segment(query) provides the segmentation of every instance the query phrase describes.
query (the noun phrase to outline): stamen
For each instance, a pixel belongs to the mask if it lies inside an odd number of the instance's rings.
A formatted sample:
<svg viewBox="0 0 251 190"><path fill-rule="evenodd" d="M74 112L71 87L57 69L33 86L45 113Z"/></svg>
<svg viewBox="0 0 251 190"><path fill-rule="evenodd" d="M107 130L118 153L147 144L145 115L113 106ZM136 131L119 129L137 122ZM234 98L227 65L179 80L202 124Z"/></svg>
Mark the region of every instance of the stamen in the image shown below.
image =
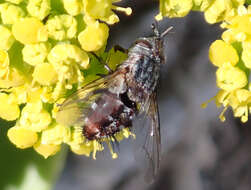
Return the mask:
<svg viewBox="0 0 251 190"><path fill-rule="evenodd" d="M216 97L215 96L206 101L201 104L201 108L206 108L208 104L214 100L215 100Z"/></svg>
<svg viewBox="0 0 251 190"><path fill-rule="evenodd" d="M98 148L100 145L98 141L94 140L93 143L93 149L92 156L93 160L97 160L96 159L97 150L100 148Z"/></svg>
<svg viewBox="0 0 251 190"><path fill-rule="evenodd" d="M222 122L224 122L226 118L225 118L224 114L226 111L228 107L225 107L221 113L219 117Z"/></svg>
<svg viewBox="0 0 251 190"><path fill-rule="evenodd" d="M114 152L110 142L108 139L106 142L110 150L110 152L112 156L113 159L116 159L118 157L117 153Z"/></svg>
<svg viewBox="0 0 251 190"><path fill-rule="evenodd" d="M112 9L118 11L123 12L127 15L131 15L132 13L132 9L129 7L126 8L113 5L112 4Z"/></svg>

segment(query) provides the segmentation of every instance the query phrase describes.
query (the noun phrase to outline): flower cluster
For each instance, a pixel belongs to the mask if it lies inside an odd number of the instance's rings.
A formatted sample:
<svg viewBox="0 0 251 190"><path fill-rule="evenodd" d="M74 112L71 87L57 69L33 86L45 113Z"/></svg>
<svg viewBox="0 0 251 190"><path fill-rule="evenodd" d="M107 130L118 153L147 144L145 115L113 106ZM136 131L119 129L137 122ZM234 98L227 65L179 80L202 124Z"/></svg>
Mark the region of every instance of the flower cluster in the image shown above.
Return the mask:
<svg viewBox="0 0 251 190"><path fill-rule="evenodd" d="M16 120L15 126L9 129L7 134L11 142L19 148L27 148L32 147L40 154L46 158L54 154L59 151L62 144L65 143L69 145L73 152L89 156L92 152L94 158L97 151L103 150L103 146L95 141L86 141L78 128L73 126L64 126L57 123L54 114L56 103L60 98L65 97L77 90L86 82L86 78L91 78L96 74L93 68L94 72L86 72L91 68L95 67L95 61L88 52L98 51L99 55L104 54L105 47L109 34L109 28L107 24L113 24L119 21L118 16L112 10L122 11L129 15L131 12L131 8L123 8L112 5L119 0L9 0L5 0L0 3L0 77L0 113L0 118L10 121ZM131 135L129 131L125 130L117 135L120 140ZM121 61L123 56L115 58ZM114 53L110 56L119 56ZM112 152L114 158L116 154Z"/></svg>
<svg viewBox="0 0 251 190"><path fill-rule="evenodd" d="M200 11L204 12L205 20L209 23L211 24L222 21L226 19L231 18L237 15L237 10L239 6L244 5L245 1L246 0L213 0L215 1L209 0L160 0L160 12L156 17L157 20L161 20L164 16L172 18L173 17L183 17L187 15L190 11Z"/></svg>
<svg viewBox="0 0 251 190"><path fill-rule="evenodd" d="M216 102L216 105L219 106L223 105L224 109L219 118L223 121L225 120L224 113L228 107L232 108L235 117L240 117L242 122L246 122L248 120L248 116L251 111L251 83L249 83L250 72L251 66L251 43L250 39L251 35L251 15L249 9L243 6L238 8L238 15L230 19L226 20L221 26L228 29L222 34L222 40L217 40L211 44L209 51L209 57L212 63L218 68L216 72L216 81L217 85L220 89L217 95L213 98Z"/></svg>
<svg viewBox="0 0 251 190"><path fill-rule="evenodd" d="M216 86L220 89L217 95L201 106L205 107L210 100L215 100L217 107L223 106L224 108L219 118L223 121L225 120L224 113L228 107L232 108L235 117L240 117L242 122L246 122L248 120L248 116L251 111L251 85L249 82L249 77L251 66L251 23L251 8L245 0L219 0L215 1L203 0L196 1L192 0L185 0L181 1L173 0L168 1L166 0L160 0L160 12L155 18L159 20L164 16L171 17L182 17L188 14L192 10L204 12L205 20L210 24L218 22L222 22L221 27L227 29L222 35L222 39L214 41L211 45L209 51L209 58L213 65L217 67L216 76Z"/></svg>

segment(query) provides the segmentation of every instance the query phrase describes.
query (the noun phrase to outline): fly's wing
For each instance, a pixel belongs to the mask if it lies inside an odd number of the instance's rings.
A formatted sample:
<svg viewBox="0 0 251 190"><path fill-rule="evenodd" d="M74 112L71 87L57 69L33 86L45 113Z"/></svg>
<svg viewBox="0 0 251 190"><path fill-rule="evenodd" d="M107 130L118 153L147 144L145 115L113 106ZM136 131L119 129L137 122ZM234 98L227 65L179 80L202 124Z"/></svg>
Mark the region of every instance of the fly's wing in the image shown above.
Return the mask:
<svg viewBox="0 0 251 190"><path fill-rule="evenodd" d="M156 93L155 93L149 98L148 102L147 102L143 104L147 107L143 107L140 109L144 109L144 113L142 114L135 120L133 128L135 129L136 137L136 142L135 151L136 159L140 157L141 157L139 161L142 162L142 159L143 159L144 164L147 164L147 168L143 166L146 173L145 177L147 182L152 182L156 176L160 166L161 143L159 114L157 101L156 100ZM142 156L142 151L143 153L144 158L142 158ZM140 152L139 150L139 146L141 150Z"/></svg>
<svg viewBox="0 0 251 190"><path fill-rule="evenodd" d="M146 148L146 149L147 154L149 155L150 163L149 170L153 172L149 172L154 176L151 177L155 177L160 167L161 142L160 123L159 116L159 112L157 100L156 93L154 93L150 100L150 105L148 113L149 118L150 116L151 125L149 135L150 140L150 144L144 148Z"/></svg>
<svg viewBox="0 0 251 190"><path fill-rule="evenodd" d="M110 75L108 75L102 78L96 80L88 84L67 98L60 106L58 111L56 115L56 121L61 124L67 126L79 125L83 124L85 118L88 113L93 102L94 102L101 96L103 92L107 90L109 83L112 79L116 73Z"/></svg>

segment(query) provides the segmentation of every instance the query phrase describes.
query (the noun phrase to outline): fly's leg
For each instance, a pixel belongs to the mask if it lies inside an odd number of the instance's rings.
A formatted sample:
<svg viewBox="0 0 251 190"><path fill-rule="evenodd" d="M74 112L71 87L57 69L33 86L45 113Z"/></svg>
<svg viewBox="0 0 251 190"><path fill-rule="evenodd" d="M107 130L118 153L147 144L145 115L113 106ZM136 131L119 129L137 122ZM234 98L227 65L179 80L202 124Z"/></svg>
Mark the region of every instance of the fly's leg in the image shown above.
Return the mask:
<svg viewBox="0 0 251 190"><path fill-rule="evenodd" d="M109 74L113 73L113 71L107 64L104 60L97 56L94 52L89 52L97 59L98 59L99 62L104 65L104 67L108 72Z"/></svg>
<svg viewBox="0 0 251 190"><path fill-rule="evenodd" d="M114 47L115 53L116 51L120 51L127 54L128 54L128 50L118 45L115 45Z"/></svg>

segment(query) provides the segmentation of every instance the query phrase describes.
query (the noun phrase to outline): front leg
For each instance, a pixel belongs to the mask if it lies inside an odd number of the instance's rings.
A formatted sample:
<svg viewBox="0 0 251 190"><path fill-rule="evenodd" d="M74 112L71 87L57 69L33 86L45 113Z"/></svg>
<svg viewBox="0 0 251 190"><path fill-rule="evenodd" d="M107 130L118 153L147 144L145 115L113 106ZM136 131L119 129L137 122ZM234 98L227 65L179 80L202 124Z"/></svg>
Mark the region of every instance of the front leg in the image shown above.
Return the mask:
<svg viewBox="0 0 251 190"><path fill-rule="evenodd" d="M128 54L128 49L126 49L118 45L116 45L112 48L114 48L115 52L118 51L120 51L124 53Z"/></svg>
<svg viewBox="0 0 251 190"><path fill-rule="evenodd" d="M94 52L89 52L97 59L98 59L99 62L104 65L104 67L108 72L109 74L113 73L113 71L104 60L97 56Z"/></svg>

